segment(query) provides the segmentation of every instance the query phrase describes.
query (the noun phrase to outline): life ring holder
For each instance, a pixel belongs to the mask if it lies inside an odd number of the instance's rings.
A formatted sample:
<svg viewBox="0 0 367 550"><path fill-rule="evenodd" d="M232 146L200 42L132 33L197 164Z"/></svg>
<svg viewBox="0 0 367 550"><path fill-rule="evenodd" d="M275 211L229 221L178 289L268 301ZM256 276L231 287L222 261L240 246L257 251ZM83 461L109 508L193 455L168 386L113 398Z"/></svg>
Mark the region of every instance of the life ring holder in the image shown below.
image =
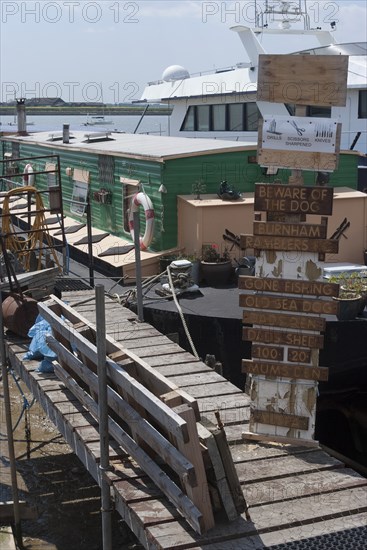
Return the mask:
<svg viewBox="0 0 367 550"><path fill-rule="evenodd" d="M140 237L140 250L144 251L148 248L151 243L153 239L154 229L154 219L155 217L154 212L153 205L150 198L146 194L142 192L138 192L132 197L129 212L129 228L131 236L134 242L134 213L138 211L141 205L144 209L146 225L144 235Z"/></svg>
<svg viewBox="0 0 367 550"><path fill-rule="evenodd" d="M33 187L35 178L34 173L33 166L29 163L27 163L24 169L23 174L23 185Z"/></svg>

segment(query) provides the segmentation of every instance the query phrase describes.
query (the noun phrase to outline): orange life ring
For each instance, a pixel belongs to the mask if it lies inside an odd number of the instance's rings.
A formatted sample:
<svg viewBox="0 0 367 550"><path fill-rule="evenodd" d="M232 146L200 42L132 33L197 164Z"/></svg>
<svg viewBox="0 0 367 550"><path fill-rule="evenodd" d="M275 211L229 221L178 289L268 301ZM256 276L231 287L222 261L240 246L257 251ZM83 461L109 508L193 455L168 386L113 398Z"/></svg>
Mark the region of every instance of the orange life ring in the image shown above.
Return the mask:
<svg viewBox="0 0 367 550"><path fill-rule="evenodd" d="M32 187L34 184L34 178L35 180L34 171L32 166L29 162L25 167L23 173L23 185L30 186Z"/></svg>
<svg viewBox="0 0 367 550"><path fill-rule="evenodd" d="M144 207L146 225L144 235L141 237L140 235L140 250L146 250L149 246L153 240L154 228L154 211L152 203L149 197L143 192L140 192L135 194L132 198L130 207L129 212L129 227L131 236L134 241L134 213L138 211L140 206Z"/></svg>

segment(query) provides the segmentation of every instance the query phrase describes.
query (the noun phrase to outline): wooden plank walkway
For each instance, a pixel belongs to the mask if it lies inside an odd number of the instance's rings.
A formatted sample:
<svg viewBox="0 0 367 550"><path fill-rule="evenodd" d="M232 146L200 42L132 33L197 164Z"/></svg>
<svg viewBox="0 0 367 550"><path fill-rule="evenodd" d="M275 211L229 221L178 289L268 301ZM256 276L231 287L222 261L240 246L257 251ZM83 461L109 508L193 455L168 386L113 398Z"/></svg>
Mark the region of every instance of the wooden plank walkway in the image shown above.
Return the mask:
<svg viewBox="0 0 367 550"><path fill-rule="evenodd" d="M110 457L113 470L108 474L116 509L146 549L167 549L254 550L278 544L307 539L323 542L336 533L340 536L359 536L367 522L367 480L319 448L309 448L278 444L245 443L241 434L248 429L249 408L250 402L248 396L146 323L139 323L135 314L106 297L106 330L115 340L142 357L162 374L197 399L201 415L216 423L214 411L219 410L231 448L232 455L248 506L250 519L244 514L231 522L216 518L216 526L203 535L198 535L143 472L111 438L110 445ZM55 376L35 373L38 362L23 362L22 357L28 347L19 339L7 343L11 363L39 401L51 419L97 482L99 478L99 438L97 422L93 418ZM95 324L95 305L92 301L75 306L76 310ZM93 290L64 294L63 299L71 305L94 295ZM338 549L334 542L328 547Z"/></svg>

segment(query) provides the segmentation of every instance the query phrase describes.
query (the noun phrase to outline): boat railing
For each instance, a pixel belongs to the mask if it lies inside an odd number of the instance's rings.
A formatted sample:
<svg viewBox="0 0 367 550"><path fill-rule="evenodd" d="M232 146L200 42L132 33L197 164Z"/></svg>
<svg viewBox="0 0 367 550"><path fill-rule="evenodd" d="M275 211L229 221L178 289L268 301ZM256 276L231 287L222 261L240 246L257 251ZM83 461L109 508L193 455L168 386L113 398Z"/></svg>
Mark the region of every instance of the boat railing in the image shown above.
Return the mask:
<svg viewBox="0 0 367 550"><path fill-rule="evenodd" d="M193 73L190 74L190 78L204 76L212 74L216 74L225 72L229 72L243 67L244 64L240 63L240 64L214 69L210 69ZM154 81L149 81L146 85L151 86L165 83L165 81L161 79Z"/></svg>

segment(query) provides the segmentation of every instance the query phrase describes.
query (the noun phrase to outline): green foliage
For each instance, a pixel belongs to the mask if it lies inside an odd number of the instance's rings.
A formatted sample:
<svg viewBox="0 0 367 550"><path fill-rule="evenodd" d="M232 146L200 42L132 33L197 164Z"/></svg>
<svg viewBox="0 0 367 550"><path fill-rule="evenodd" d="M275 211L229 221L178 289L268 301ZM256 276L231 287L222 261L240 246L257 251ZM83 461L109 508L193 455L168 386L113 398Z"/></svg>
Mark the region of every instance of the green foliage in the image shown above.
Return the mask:
<svg viewBox="0 0 367 550"><path fill-rule="evenodd" d="M225 262L231 259L229 253L228 248L225 248L221 254L219 250L218 245L214 244L207 244L202 246L202 260L206 262L215 263L220 263Z"/></svg>
<svg viewBox="0 0 367 550"><path fill-rule="evenodd" d="M328 279L332 283L336 283L340 285L339 298L350 299L363 296L367 293L367 269L366 271L349 273L347 272L343 272L337 275L334 275Z"/></svg>

